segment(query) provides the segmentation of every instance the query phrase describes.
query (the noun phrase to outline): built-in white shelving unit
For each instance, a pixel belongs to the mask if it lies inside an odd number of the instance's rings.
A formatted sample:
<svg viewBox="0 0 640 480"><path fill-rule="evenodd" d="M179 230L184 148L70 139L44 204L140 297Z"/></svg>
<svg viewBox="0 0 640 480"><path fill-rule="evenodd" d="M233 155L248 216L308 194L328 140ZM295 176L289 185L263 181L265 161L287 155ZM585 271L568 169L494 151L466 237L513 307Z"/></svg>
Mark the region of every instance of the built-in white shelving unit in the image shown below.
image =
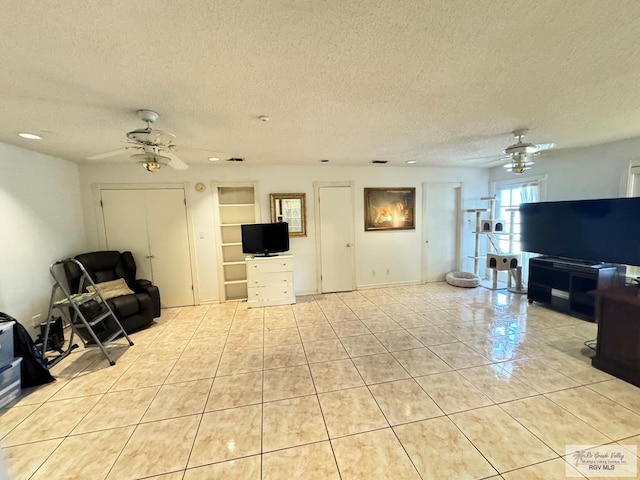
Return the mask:
<svg viewBox="0 0 640 480"><path fill-rule="evenodd" d="M215 216L217 224L216 232L218 248L218 266L221 300L239 300L247 298L247 284L245 255L242 251L241 224L260 223L260 212L257 197L257 182L247 183L213 183Z"/></svg>

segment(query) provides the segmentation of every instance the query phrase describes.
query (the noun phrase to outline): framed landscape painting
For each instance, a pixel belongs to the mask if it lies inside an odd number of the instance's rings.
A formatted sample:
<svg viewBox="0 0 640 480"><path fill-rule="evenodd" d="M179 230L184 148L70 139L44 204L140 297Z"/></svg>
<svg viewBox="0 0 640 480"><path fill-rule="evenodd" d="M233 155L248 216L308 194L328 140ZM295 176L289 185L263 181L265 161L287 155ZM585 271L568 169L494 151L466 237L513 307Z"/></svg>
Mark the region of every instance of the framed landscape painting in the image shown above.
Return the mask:
<svg viewBox="0 0 640 480"><path fill-rule="evenodd" d="M365 224L365 231L394 230L400 230L415 229L415 188L364 188Z"/></svg>

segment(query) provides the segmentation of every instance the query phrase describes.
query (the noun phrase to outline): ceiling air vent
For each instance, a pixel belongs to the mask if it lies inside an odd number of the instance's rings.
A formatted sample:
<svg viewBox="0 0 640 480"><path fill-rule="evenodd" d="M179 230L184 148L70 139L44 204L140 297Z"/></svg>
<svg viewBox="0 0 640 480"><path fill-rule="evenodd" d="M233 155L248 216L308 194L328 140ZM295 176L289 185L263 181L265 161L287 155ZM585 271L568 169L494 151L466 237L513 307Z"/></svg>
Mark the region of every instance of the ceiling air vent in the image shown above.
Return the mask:
<svg viewBox="0 0 640 480"><path fill-rule="evenodd" d="M371 163L374 164L385 164L389 162L386 160L372 160Z"/></svg>
<svg viewBox="0 0 640 480"><path fill-rule="evenodd" d="M233 157L226 160L229 162L243 162L244 160L244 158Z"/></svg>

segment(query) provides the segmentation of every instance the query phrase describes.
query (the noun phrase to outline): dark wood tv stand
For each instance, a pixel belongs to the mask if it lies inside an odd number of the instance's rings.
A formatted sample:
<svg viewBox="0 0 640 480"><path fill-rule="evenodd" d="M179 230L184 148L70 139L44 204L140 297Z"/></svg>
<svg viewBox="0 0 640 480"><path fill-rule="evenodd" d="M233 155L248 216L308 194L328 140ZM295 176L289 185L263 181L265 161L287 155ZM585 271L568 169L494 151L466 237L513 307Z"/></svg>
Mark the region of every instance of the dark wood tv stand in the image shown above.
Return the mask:
<svg viewBox="0 0 640 480"><path fill-rule="evenodd" d="M554 257L543 256L530 259L529 264L528 297L528 303L537 302L554 309L585 320L594 321L595 309L595 299L592 291L624 285L625 279L626 267L619 265L569 259Z"/></svg>

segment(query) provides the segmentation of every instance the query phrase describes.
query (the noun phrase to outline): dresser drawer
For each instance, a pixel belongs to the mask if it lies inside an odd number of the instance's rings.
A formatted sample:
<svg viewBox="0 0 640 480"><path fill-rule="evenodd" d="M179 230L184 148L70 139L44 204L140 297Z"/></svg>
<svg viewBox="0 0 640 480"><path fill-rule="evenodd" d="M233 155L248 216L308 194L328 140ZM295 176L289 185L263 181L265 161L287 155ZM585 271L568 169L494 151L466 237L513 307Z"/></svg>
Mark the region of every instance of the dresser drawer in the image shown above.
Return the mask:
<svg viewBox="0 0 640 480"><path fill-rule="evenodd" d="M250 287L248 287L248 302L257 301L259 302L266 301L284 299L291 299L294 295L294 293L291 286L287 285L281 286Z"/></svg>
<svg viewBox="0 0 640 480"><path fill-rule="evenodd" d="M247 263L247 275L251 272L267 273L287 271L293 271L293 259L289 258L285 259L276 258L270 259L261 259L258 261L251 261Z"/></svg>
<svg viewBox="0 0 640 480"><path fill-rule="evenodd" d="M248 275L247 282L247 287L256 286L293 286L293 272L276 272L272 273L254 272L254 275Z"/></svg>

